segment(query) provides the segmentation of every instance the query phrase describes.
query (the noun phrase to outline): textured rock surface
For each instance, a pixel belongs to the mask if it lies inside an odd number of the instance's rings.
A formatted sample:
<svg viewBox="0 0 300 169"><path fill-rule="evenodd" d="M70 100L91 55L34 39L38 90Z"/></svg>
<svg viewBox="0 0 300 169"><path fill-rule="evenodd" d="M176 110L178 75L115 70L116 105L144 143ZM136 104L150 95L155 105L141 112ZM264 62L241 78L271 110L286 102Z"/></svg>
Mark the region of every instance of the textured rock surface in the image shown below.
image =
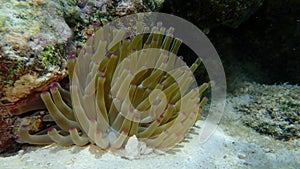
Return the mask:
<svg viewBox="0 0 300 169"><path fill-rule="evenodd" d="M195 24L201 28L205 30L219 26L224 25L230 27L236 28L244 21L250 17L262 4L263 0L221 0L223 1L217 0L201 0L203 1L193 0L188 1L180 0L170 0L165 2L164 8L169 11L176 15L184 18L191 21Z"/></svg>
<svg viewBox="0 0 300 169"><path fill-rule="evenodd" d="M232 82L232 85L238 84L237 78L241 81L241 79L250 81L254 80L257 82L271 84L282 82L282 83L289 82L293 84L299 84L300 80L300 58L300 22L299 18L300 12L300 1L294 0L289 1L271 0L265 0L262 6L246 21L237 28L235 29L220 27L212 30L208 35L220 55L227 73L228 82Z"/></svg>
<svg viewBox="0 0 300 169"><path fill-rule="evenodd" d="M256 131L262 134L269 135L277 139L283 140L298 139L300 138L300 123L299 125L300 117L300 87L296 85L283 85L279 86L275 85L262 85L249 83L248 82L238 95L249 95L249 102L244 104L236 105L236 109L243 114L242 120L243 124L254 129Z"/></svg>
<svg viewBox="0 0 300 169"><path fill-rule="evenodd" d="M0 23L1 27L0 36L2 37L0 40L1 51L0 56L0 105L3 106L16 102L42 87L49 81L58 80L62 79L66 75L65 66L62 59L65 57L59 47L61 44L61 48L72 37L72 31L65 21L62 14L62 9L58 7L60 1L44 1L32 0L28 1L4 0L1 5L0 14Z"/></svg>
<svg viewBox="0 0 300 169"><path fill-rule="evenodd" d="M12 133L13 129L13 123L15 119L16 118L10 118L9 114L3 115L3 114L5 110L2 110L0 107L0 111L2 114L0 117L0 153L4 152L8 153L12 153L16 151L20 146L16 144L15 144Z"/></svg>
<svg viewBox="0 0 300 169"><path fill-rule="evenodd" d="M228 81L233 82L228 85L233 85L237 84L236 77L243 78L243 80L254 80L258 82L272 84L278 82L289 82L296 84L300 82L300 58L300 21L299 17L300 13L300 1L296 0L284 1L280 0L208 0L198 1L194 0L188 1L178 0L169 0L164 7L165 12L171 12L177 15L185 18L192 22L201 28L205 33L209 32L208 36L217 50L224 64L227 75ZM236 87L232 86L233 90Z"/></svg>
<svg viewBox="0 0 300 169"><path fill-rule="evenodd" d="M265 73L263 79L266 83L289 82L296 84L300 82L300 58L299 60L300 52L300 1L296 0L283 1L279 0L265 0L264 4L259 11L244 24L237 33L241 38L238 43L242 43L244 53L247 53L242 57L249 62L256 63L255 67L259 68L259 71Z"/></svg>

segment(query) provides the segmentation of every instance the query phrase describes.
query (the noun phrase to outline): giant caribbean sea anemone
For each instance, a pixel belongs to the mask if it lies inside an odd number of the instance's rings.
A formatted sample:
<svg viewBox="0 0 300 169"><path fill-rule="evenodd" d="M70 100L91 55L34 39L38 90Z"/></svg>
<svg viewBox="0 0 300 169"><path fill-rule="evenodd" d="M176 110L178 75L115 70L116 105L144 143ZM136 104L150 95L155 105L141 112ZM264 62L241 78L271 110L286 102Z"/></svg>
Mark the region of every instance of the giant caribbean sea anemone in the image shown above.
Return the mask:
<svg viewBox="0 0 300 169"><path fill-rule="evenodd" d="M96 145L102 149L118 149L123 148L130 137L134 136L149 147L156 149L166 149L172 147L184 139L189 130L201 116L202 108L208 99L202 96L204 91L209 87L211 83L204 83L198 87L193 74L202 61L198 58L189 68L181 58L176 56L182 41L173 37L174 28L165 28L161 22L150 27L143 24L141 15L135 20L128 20L127 24L131 25L130 30L121 25L105 25L95 32L86 43L85 47L77 55L71 55L68 59L68 67L70 83L70 90L66 90L57 83L52 84L49 91L41 93L42 102L29 105L25 108L19 110L17 114L20 114L45 107L49 113L47 117L56 124L43 133L30 134L28 126L24 125L18 129L17 143L49 144L54 142L64 146L75 144L81 146L91 143Z"/></svg>

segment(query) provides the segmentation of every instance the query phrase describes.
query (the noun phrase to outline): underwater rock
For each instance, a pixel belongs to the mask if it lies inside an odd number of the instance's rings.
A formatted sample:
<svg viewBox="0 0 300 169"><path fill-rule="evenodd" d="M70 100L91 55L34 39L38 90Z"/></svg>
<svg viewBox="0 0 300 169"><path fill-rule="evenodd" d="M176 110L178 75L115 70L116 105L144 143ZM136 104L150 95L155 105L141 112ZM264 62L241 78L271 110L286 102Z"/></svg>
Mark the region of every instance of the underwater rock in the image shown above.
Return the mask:
<svg viewBox="0 0 300 169"><path fill-rule="evenodd" d="M60 80L67 75L63 59L65 53L61 50L64 48L64 44L72 37L72 31L65 21L62 14L62 10L58 8L59 1L45 1L31 0L29 1L3 0L0 9L0 23L1 27L0 34L1 38L0 43L0 106L6 106L15 103L21 99L34 92L39 91L38 88L42 88L46 84L50 82Z"/></svg>
<svg viewBox="0 0 300 169"><path fill-rule="evenodd" d="M81 0L75 1L69 0L71 1L67 1L63 2L65 7L73 3L79 8L75 8L77 9L67 8L70 10L66 10L67 15L69 15L77 11L79 11L80 12L76 15L86 23L90 22L92 20L96 21L95 19L100 16L102 16L102 18L97 18L101 20L110 19L111 19L115 16L121 16L139 12L145 12L158 11L161 7L164 1L162 0L136 0L116 1L112 1L90 0Z"/></svg>
<svg viewBox="0 0 300 169"><path fill-rule="evenodd" d="M204 0L200 1L196 0L187 1L181 0L170 0L165 2L164 6L164 10L166 10L176 15L184 18L192 22L201 28L208 33L209 29L216 27L221 25L235 28L237 27L251 16L262 4L263 0L225 0L221 1L217 0Z"/></svg>
<svg viewBox="0 0 300 169"><path fill-rule="evenodd" d="M94 33L95 29L98 29L102 26L108 22L123 16L130 14L141 12L149 12L158 11L162 6L164 0L135 0L117 1L85 0L77 0L79 1L72 0L67 1L62 1L64 9L64 16L67 23L72 29L74 35L72 39L71 47L69 47L69 54L76 54L76 51L84 46L88 38Z"/></svg>
<svg viewBox="0 0 300 169"><path fill-rule="evenodd" d="M237 33L240 37L240 42L245 42L243 43L244 48L242 52L247 54L242 55L246 61L248 57L248 62L257 63L254 65L260 69L255 73L263 72L265 73L263 80L270 84L280 82L284 83L289 82L293 84L299 84L300 80L300 58L299 60L300 52L300 17L299 19L300 11L300 1L296 0L283 1L279 0L265 0L263 6L258 10L256 14L247 21L240 29Z"/></svg>
<svg viewBox="0 0 300 169"><path fill-rule="evenodd" d="M6 156L15 152L20 148L20 144L16 144L15 140L13 135L14 125L13 125L16 118L11 115L7 110L3 109L0 106L0 137L0 156Z"/></svg>
<svg viewBox="0 0 300 169"><path fill-rule="evenodd" d="M220 27L210 30L208 36L218 51L223 62L229 84L229 88L234 90L242 79L248 81L254 81L267 84L282 83L289 82L293 84L299 84L300 80L300 58L300 20L299 18L300 4L298 0L285 1L277 0L264 0L263 4L249 19L244 22L237 28Z"/></svg>

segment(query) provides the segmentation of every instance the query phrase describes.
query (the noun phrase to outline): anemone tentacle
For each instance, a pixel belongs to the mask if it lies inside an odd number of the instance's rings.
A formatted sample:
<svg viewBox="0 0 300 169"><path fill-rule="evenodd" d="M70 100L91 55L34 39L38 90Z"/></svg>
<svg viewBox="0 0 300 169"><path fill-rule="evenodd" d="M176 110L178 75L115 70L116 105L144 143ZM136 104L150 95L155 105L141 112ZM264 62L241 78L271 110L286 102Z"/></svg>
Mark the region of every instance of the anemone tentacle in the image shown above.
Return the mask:
<svg viewBox="0 0 300 169"><path fill-rule="evenodd" d="M26 127L20 127L17 141L21 143L42 144L48 144L52 142L62 145L75 145L83 146L89 143L95 144L102 149L116 149L123 148L129 137L135 135L140 141L144 141L149 147L163 149L174 146L185 138L188 131L201 117L201 112L208 99L202 96L212 83L204 83L200 86L196 85L193 74L200 65L202 60L198 59L189 67L176 55L182 43L180 39L173 38L174 28L164 28L161 22L152 27L144 27L142 22L137 22L136 30L137 34L126 38L126 30L108 27L104 27L96 32L86 43L86 47L81 50L77 57L73 54L68 59L68 65L70 84L70 91L64 89L57 83L53 83L50 88L50 92L42 92L41 97L44 104L38 108L46 107L51 117L59 128L52 128L43 135L31 135ZM23 111L35 109L31 107L27 107Z"/></svg>

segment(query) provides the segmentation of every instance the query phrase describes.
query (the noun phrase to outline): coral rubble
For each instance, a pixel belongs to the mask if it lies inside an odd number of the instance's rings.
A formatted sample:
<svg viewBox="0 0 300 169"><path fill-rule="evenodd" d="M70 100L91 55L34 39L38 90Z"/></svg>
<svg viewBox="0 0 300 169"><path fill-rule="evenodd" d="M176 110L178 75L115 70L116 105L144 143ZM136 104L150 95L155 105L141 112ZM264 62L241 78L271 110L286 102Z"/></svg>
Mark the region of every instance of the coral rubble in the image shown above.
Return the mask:
<svg viewBox="0 0 300 169"><path fill-rule="evenodd" d="M250 127L260 133L264 134L269 135L277 139L283 140L298 139L300 138L300 87L296 85L290 85L286 84L282 85L262 85L250 83L244 88L242 94L250 94L250 103L238 105L236 109L244 113L242 120L245 125Z"/></svg>

